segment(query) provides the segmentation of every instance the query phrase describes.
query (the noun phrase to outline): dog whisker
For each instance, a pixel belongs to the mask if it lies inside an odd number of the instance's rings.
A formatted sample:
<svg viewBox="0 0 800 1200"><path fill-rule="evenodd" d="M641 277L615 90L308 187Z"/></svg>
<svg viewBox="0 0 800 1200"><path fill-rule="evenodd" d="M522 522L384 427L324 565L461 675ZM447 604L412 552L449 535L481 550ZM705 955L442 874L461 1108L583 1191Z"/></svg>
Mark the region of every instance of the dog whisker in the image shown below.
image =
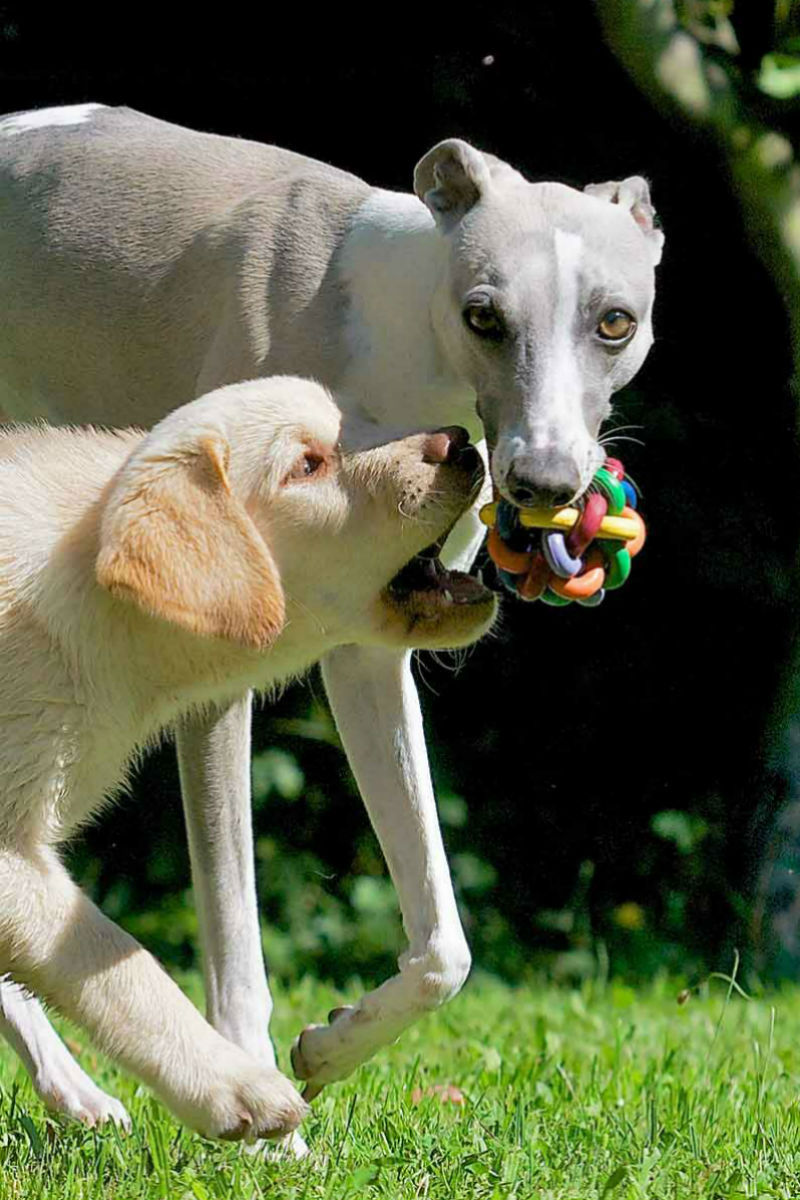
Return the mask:
<svg viewBox="0 0 800 1200"><path fill-rule="evenodd" d="M302 601L295 595L285 590L286 598L307 614L316 625L320 634L325 635L327 631L327 627L324 622L307 604Z"/></svg>
<svg viewBox="0 0 800 1200"><path fill-rule="evenodd" d="M600 444L605 448L613 446L619 442L628 442L642 446L646 445L643 440L629 435L615 436L609 436L607 439L601 440Z"/></svg>
<svg viewBox="0 0 800 1200"><path fill-rule="evenodd" d="M413 651L413 659L418 670L418 675L421 683L430 693L438 698L439 694L433 686L426 672L427 666L420 650Z"/></svg>

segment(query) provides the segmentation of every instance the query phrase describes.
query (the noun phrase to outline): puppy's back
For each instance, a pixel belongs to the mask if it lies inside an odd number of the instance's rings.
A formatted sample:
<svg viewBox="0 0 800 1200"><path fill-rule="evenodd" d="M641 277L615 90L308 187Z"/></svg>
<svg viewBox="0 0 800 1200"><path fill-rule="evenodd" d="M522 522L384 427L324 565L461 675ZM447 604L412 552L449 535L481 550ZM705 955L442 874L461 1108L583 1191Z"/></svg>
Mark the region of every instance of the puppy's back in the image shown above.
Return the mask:
<svg viewBox="0 0 800 1200"><path fill-rule="evenodd" d="M53 428L45 425L29 426L10 425L0 428L0 613L10 604L15 606L30 592L35 575L45 566L55 547L79 525L101 496L104 488L143 434L137 431L106 431L87 428Z"/></svg>

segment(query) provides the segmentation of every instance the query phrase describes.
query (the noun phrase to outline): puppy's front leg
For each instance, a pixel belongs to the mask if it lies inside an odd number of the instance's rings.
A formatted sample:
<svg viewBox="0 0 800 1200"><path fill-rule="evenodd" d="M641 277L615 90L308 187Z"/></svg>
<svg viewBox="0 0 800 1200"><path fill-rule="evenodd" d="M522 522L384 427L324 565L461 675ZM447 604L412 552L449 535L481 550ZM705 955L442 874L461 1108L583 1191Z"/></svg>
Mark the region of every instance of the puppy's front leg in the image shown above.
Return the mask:
<svg viewBox="0 0 800 1200"><path fill-rule="evenodd" d="M323 664L323 674L340 734L396 887L409 946L399 962L400 973L361 999L355 1007L336 1011L332 1025L306 1027L292 1048L295 1073L310 1084L306 1095L311 1098L324 1084L344 1077L379 1048L393 1040L422 1013L443 1003L458 991L469 973L470 957L457 912L438 822L426 753L419 701L410 668L410 653L347 646L329 654Z"/></svg>
<svg viewBox="0 0 800 1200"><path fill-rule="evenodd" d="M262 1066L214 1031L156 962L137 942L99 912L69 878L51 850L40 846L24 853L0 847L0 974L8 973L88 1030L99 1046L148 1083L181 1120L206 1136L225 1138L273 1137L289 1133L301 1120L306 1109L296 1090L276 1069Z"/></svg>
<svg viewBox="0 0 800 1200"><path fill-rule="evenodd" d="M20 1057L40 1098L50 1110L92 1126L111 1121L130 1131L130 1117L121 1102L103 1092L80 1067L52 1026L37 1000L9 980L0 980L0 1032Z"/></svg>

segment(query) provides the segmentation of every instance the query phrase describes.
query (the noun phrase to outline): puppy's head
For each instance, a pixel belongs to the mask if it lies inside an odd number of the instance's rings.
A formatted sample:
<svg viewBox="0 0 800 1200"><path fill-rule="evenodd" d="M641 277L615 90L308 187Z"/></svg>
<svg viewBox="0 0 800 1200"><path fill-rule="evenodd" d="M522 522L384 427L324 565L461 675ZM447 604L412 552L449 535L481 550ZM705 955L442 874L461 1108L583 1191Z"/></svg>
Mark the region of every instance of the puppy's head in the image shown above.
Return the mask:
<svg viewBox="0 0 800 1200"><path fill-rule="evenodd" d="M268 649L288 625L287 636L319 636L322 645L343 641L430 647L458 646L479 636L494 617L495 598L473 580L443 571L434 555L439 543L474 497L483 475L480 459L460 430L418 434L379 446L345 452L340 445L340 412L320 385L288 376L228 386L174 411L141 441L112 483L103 514L96 574L100 586L145 612L201 636L219 638L257 652ZM432 548L426 560L414 560L426 546Z"/></svg>

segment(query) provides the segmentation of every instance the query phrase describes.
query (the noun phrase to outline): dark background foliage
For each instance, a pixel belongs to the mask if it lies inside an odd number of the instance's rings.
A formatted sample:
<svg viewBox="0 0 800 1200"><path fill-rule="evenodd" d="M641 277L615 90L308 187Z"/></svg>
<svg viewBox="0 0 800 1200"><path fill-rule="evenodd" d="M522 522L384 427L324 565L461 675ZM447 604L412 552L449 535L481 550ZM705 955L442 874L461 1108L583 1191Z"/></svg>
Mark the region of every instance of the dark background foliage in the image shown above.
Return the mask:
<svg viewBox="0 0 800 1200"><path fill-rule="evenodd" d="M117 9L113 29L21 5L0 6L0 100L5 111L90 99L125 104L194 127L278 143L334 163L385 187L409 189L414 162L439 138L458 135L511 161L533 179L559 179L576 185L638 173L648 176L667 237L656 316L657 342L642 373L619 399L613 424L634 424L644 446L622 441L619 450L642 489L651 539L627 586L595 611L505 603L498 633L457 664L422 658L419 674L446 833L470 935L479 962L513 977L542 962L567 975L610 968L640 975L662 966L689 971L721 963L737 943L761 969L770 957L768 900L759 884L783 785L764 763L779 676L794 631L789 568L798 541L797 458L790 353L781 298L748 245L723 166L711 144L652 110L605 47L589 3L550 1L433 13L410 9L229 10L204 23L197 9L184 22ZM266 943L274 969L287 973L311 969L333 977L384 971L400 935L381 861L325 709L321 685L313 680L258 716L256 738L257 847ZM135 794L72 847L74 867L101 902L170 960L187 962L194 941L188 870L173 754L167 748L142 769ZM736 22L747 68L770 46L769 6L742 6ZM780 119L791 134L798 110L788 105Z"/></svg>

